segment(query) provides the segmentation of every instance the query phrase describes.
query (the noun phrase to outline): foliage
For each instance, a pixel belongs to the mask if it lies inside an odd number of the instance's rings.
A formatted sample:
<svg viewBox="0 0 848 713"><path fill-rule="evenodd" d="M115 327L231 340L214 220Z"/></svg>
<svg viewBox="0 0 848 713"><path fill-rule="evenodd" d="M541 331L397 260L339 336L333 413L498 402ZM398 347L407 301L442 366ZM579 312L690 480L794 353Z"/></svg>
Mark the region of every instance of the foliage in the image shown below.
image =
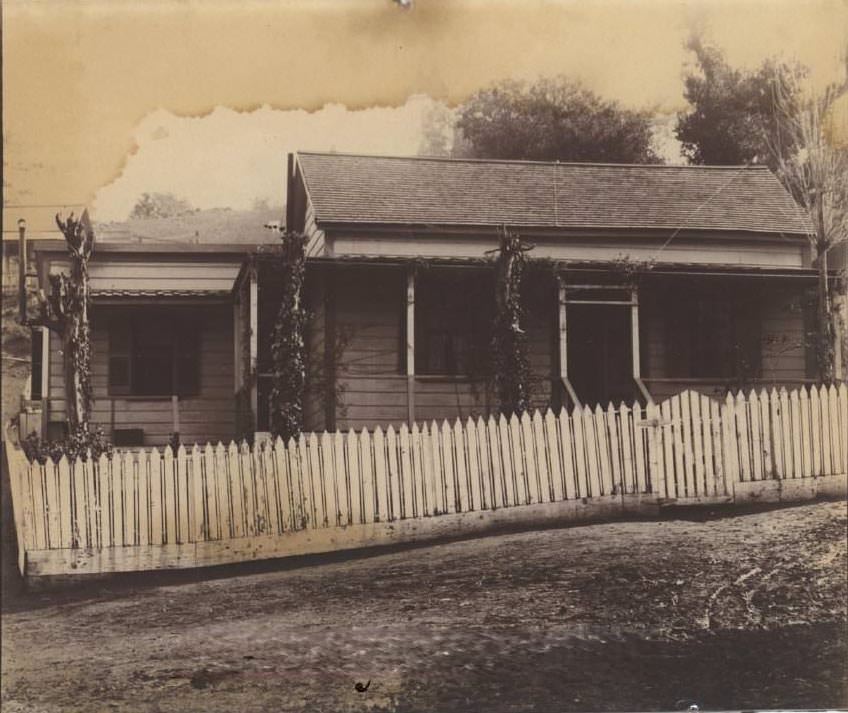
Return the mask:
<svg viewBox="0 0 848 713"><path fill-rule="evenodd" d="M794 91L795 80L805 72L801 67L767 60L755 71L748 72L730 67L720 50L706 43L700 35L694 35L687 41L687 47L695 55L695 65L684 79L684 96L692 108L678 114L674 133L683 146L683 153L691 163L713 165L767 164L774 169L775 165L767 137L771 136L790 149L791 137L782 135L780 123L776 121L773 109L773 97L777 91Z"/></svg>
<svg viewBox="0 0 848 713"><path fill-rule="evenodd" d="M50 296L39 293L39 316L27 322L31 325L42 325L54 331L62 337L63 342L65 391L68 425L71 433L80 428L87 430L92 398L90 331L88 314L89 300L89 289L88 264L94 245L94 234L86 211L76 220L73 213L65 220L56 214L56 223L65 238L70 260L70 274L50 275Z"/></svg>
<svg viewBox="0 0 848 713"><path fill-rule="evenodd" d="M521 237L505 228L501 231L495 266L495 314L492 339L492 368L495 394L498 401L500 412L508 416L529 409L529 393L530 371L528 356L527 336L522 326L524 319L524 310L521 297L521 284L527 262L525 254L531 247L521 241Z"/></svg>
<svg viewBox="0 0 848 713"><path fill-rule="evenodd" d="M820 379L828 384L835 378L835 329L828 270L828 254L835 245L848 239L848 146L839 145L833 126L836 102L848 100L848 81L841 86L830 86L818 95L803 91L796 80L777 88L774 99L774 115L781 128L778 136L769 136L769 146L780 179L805 211L811 227L810 242L816 257L819 276L816 353Z"/></svg>
<svg viewBox="0 0 848 713"><path fill-rule="evenodd" d="M307 238L304 234L288 231L281 236L282 242L278 272L279 283L282 288L281 301L274 326L271 348L272 366L272 380L270 400L270 423L273 434L286 440L300 435L303 424L303 404L306 381L306 363L304 330L308 315L304 304L303 293L305 277L305 250Z"/></svg>
<svg viewBox="0 0 848 713"><path fill-rule="evenodd" d="M552 161L650 163L658 160L651 147L652 130L650 118L646 113L627 110L614 102L605 100L574 81L562 77L553 79L542 79L532 84L507 81L477 92L460 108L456 127L468 145L468 155L480 158L517 159Z"/></svg>
<svg viewBox="0 0 848 713"><path fill-rule="evenodd" d="M75 430L66 438L56 441L49 441L43 440L34 432L28 435L21 443L22 448L27 458L31 461L37 461L43 464L50 458L55 464L64 456L72 462L78 458L85 461L90 457L97 459L102 455L112 458L113 447L100 427L96 426L84 429L80 427Z"/></svg>
<svg viewBox="0 0 848 713"><path fill-rule="evenodd" d="M140 196L129 215L129 219L149 219L169 217L177 217L195 212L193 208L188 201L179 198L169 193L144 193Z"/></svg>

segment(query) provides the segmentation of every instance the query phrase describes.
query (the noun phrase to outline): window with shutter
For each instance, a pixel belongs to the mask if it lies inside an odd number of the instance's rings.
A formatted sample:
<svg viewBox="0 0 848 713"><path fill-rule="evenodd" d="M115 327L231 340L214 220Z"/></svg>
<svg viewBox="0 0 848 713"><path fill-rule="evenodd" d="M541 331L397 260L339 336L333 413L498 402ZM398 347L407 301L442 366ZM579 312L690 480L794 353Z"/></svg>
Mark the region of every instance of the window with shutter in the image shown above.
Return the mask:
<svg viewBox="0 0 848 713"><path fill-rule="evenodd" d="M161 397L175 395L183 397L197 395L200 390L200 364L199 331L188 321L172 314L156 316L145 314L117 320L111 324L109 346L109 392L113 395L123 395Z"/></svg>

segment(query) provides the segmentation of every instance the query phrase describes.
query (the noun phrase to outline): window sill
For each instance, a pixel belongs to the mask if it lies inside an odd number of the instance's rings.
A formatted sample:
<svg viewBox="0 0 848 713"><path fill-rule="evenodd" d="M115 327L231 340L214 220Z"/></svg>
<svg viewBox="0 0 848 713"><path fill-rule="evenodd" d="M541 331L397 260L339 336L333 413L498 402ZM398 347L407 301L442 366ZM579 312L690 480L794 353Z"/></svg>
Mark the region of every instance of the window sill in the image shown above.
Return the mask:
<svg viewBox="0 0 848 713"><path fill-rule="evenodd" d="M442 382L455 383L483 383L487 380L483 377L475 377L467 375L433 374L416 374L414 379L424 382L438 383Z"/></svg>

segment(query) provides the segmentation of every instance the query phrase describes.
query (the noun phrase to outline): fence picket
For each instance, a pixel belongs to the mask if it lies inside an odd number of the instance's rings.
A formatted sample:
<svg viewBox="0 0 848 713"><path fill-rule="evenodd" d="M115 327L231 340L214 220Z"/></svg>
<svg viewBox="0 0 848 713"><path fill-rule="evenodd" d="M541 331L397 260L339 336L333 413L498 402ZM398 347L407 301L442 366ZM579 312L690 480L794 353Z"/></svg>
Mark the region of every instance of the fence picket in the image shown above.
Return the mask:
<svg viewBox="0 0 848 713"><path fill-rule="evenodd" d="M737 436L739 445L740 471L740 476L743 481L750 481L752 478L752 461L749 434L749 421L748 406L743 394L741 391L737 393L736 402L736 420Z"/></svg>
<svg viewBox="0 0 848 713"><path fill-rule="evenodd" d="M241 487L243 513L244 521L244 536L253 536L257 534L257 486L250 449L247 442L243 440L238 446L238 470Z"/></svg>
<svg viewBox="0 0 848 713"><path fill-rule="evenodd" d="M480 477L479 446L476 425L470 416L467 420L465 429L467 449L467 475L469 483L468 511L472 511L481 509L480 493Z"/></svg>
<svg viewBox="0 0 848 713"><path fill-rule="evenodd" d="M500 508L505 506L504 495L504 475L502 459L502 450L499 436L500 434L500 427L498 422L491 416L487 420L486 428L488 436L489 450L491 459L492 497L492 509Z"/></svg>
<svg viewBox="0 0 848 713"><path fill-rule="evenodd" d="M620 437L624 437L624 427L627 421L623 421L619 429L618 414L611 402L607 408L606 419L606 423L609 435L609 448L612 470L612 493L622 494L627 492L623 471L622 461L624 444Z"/></svg>
<svg viewBox="0 0 848 713"><path fill-rule="evenodd" d="M177 512L177 542L184 543L188 542L189 526L188 517L190 509L188 499L189 481L189 464L186 450L184 446L180 445L177 450L176 465L176 477L175 486L176 498L175 505Z"/></svg>
<svg viewBox="0 0 848 713"><path fill-rule="evenodd" d="M310 528L318 529L326 525L326 517L322 456L318 438L315 433L311 433L306 441L305 458L305 474L309 478L310 521Z"/></svg>
<svg viewBox="0 0 848 713"><path fill-rule="evenodd" d="M680 437L682 438L684 465L683 473L684 475L684 485L686 496L691 497L697 495L695 483L692 424L691 419L690 397L691 391L685 391L677 396L680 402Z"/></svg>
<svg viewBox="0 0 848 713"><path fill-rule="evenodd" d="M547 448L550 466L550 481L552 501L557 502L564 499L564 472L561 449L561 440L557 426L557 419L549 408L545 414L544 420Z"/></svg>
<svg viewBox="0 0 848 713"><path fill-rule="evenodd" d="M387 462L385 441L382 429L378 426L374 433L373 440L376 490L376 516L380 522L388 522L388 507Z"/></svg>
<svg viewBox="0 0 848 713"><path fill-rule="evenodd" d="M722 420L724 431L724 454L725 488L727 493L733 494L735 485L740 479L740 471L738 449L738 443L735 400L732 394L728 393L725 402L722 407Z"/></svg>
<svg viewBox="0 0 848 713"><path fill-rule="evenodd" d="M28 465L26 477L29 481L32 504L31 508L32 514L31 522L32 526L34 548L40 550L47 549L47 539L45 509L44 480L44 467L35 461ZM85 526L89 526L87 521Z"/></svg>
<svg viewBox="0 0 848 713"><path fill-rule="evenodd" d="M798 407L800 419L802 473L803 477L810 477L813 471L811 433L810 402L807 390L803 385L798 392Z"/></svg>
<svg viewBox="0 0 848 713"><path fill-rule="evenodd" d="M367 429L363 428L359 435L359 452L360 458L359 462L362 493L363 512L362 510L363 522L367 524L375 522L375 495L376 491L375 486L374 458L371 437Z"/></svg>
<svg viewBox="0 0 848 713"><path fill-rule="evenodd" d="M645 493L649 492L647 487L645 447L645 431L647 430L636 425L646 417L638 401L634 401L629 416L628 428L633 436L633 445L636 481L635 486L635 493Z"/></svg>
<svg viewBox="0 0 848 713"><path fill-rule="evenodd" d="M835 386L831 384L828 390L828 418L830 429L830 440L832 452L832 474L846 473L846 462L844 458L846 446L846 431L840 431L839 426L839 397L838 392Z"/></svg>
<svg viewBox="0 0 848 713"><path fill-rule="evenodd" d="M386 446L388 458L387 470L388 480L388 486L389 508L388 506L389 519L393 521L400 519L401 515L400 502L400 470L397 435L393 426L389 425L386 432Z"/></svg>
<svg viewBox="0 0 848 713"><path fill-rule="evenodd" d="M412 464L413 472L413 493L414 505L413 509L416 517L423 517L425 512L424 503L424 447L421 430L417 423L413 423L411 431Z"/></svg>
<svg viewBox="0 0 848 713"><path fill-rule="evenodd" d="M781 421L781 431L782 439L784 444L783 453L784 477L791 478L795 471L793 449L791 445L792 421L792 416L790 407L788 394L785 388L781 387L779 394Z"/></svg>
<svg viewBox="0 0 848 713"><path fill-rule="evenodd" d="M453 431L453 438L454 448L453 452L455 467L455 471L457 508L457 512L466 512L471 509L469 506L469 489L467 467L466 461L467 455L467 446L461 423L458 419L454 422Z"/></svg>
<svg viewBox="0 0 848 713"><path fill-rule="evenodd" d="M842 473L848 472L848 444L845 439L845 434L848 433L848 386L844 382L839 386L838 395L838 400L839 404L838 409L839 416L838 429L838 433L843 434L842 447Z"/></svg>
<svg viewBox="0 0 848 713"><path fill-rule="evenodd" d="M261 445L259 449L265 487L267 521L265 529L266 534L277 535L282 533L280 517L280 503L279 480L277 476L273 442L269 440Z"/></svg>
<svg viewBox="0 0 848 713"><path fill-rule="evenodd" d="M218 504L219 530L221 539L227 539L233 536L233 521L232 512L233 504L231 494L229 466L229 454L220 440L215 450L216 476L216 485Z"/></svg>
<svg viewBox="0 0 848 713"><path fill-rule="evenodd" d="M57 484L58 466L48 457L45 464L46 484L46 499L48 530L48 548L59 548L63 546L62 542L60 518L61 509L58 482ZM107 468L106 475L100 477L101 498L103 492L109 492L103 489L104 478L108 478L108 458L101 454L100 463L106 462ZM111 530L107 530L104 540L105 546L109 546L111 542ZM103 514L107 523L109 519L109 513L107 509Z"/></svg>
<svg viewBox="0 0 848 713"><path fill-rule="evenodd" d="M216 466L214 449L208 441L203 450L203 463L206 509L206 520L203 540L215 540L219 538L219 528L217 482L218 470Z"/></svg>
<svg viewBox="0 0 848 713"><path fill-rule="evenodd" d="M498 431L500 450L500 459L502 468L503 480L502 487L503 507L509 507L517 504L516 499L515 468L512 457L510 426L503 414L501 414L498 420Z"/></svg>
<svg viewBox="0 0 848 713"><path fill-rule="evenodd" d="M475 423L475 439L477 446L478 485L477 488L478 495L477 508L481 510L490 509L492 505L492 489L490 463L488 435L485 422L479 415Z"/></svg>
<svg viewBox="0 0 848 713"><path fill-rule="evenodd" d="M675 455L674 432L672 420L672 400L665 400L661 406L661 431L660 435L663 445L663 458L664 464L665 486L667 497L673 499L678 498L678 482L676 476L676 472L680 472L675 468Z"/></svg>
<svg viewBox="0 0 848 713"><path fill-rule="evenodd" d="M665 474L664 457L664 442L661 424L661 412L659 407L651 402L646 405L644 427L647 432L649 469L647 474L650 481L650 492L656 495L660 500L668 497Z"/></svg>
<svg viewBox="0 0 848 713"><path fill-rule="evenodd" d="M529 504L535 504L540 502L540 491L535 450L535 440L530 415L525 411L519 420L521 449L524 455L523 459L526 485L525 502Z"/></svg>
<svg viewBox="0 0 848 713"><path fill-rule="evenodd" d="M433 420L429 432L431 451L431 465L432 469L428 483L429 511L434 515L446 513L444 479L444 469L442 461L441 434L437 423Z"/></svg>
<svg viewBox="0 0 848 713"><path fill-rule="evenodd" d="M773 448L771 435L770 410L769 398L765 389L762 389L759 396L760 410L760 420L762 432L762 437L761 446L763 457L763 477L769 479L774 477L774 469L772 452Z"/></svg>
<svg viewBox="0 0 848 713"><path fill-rule="evenodd" d="M289 527L293 530L303 530L309 526L307 504L306 500L308 489L305 477L303 456L305 451L305 439L301 435L297 441L290 436L282 464L287 469L288 479L283 485L287 485L291 495L290 506L290 522Z"/></svg>
<svg viewBox="0 0 848 713"><path fill-rule="evenodd" d="M593 414L589 407L585 405L582 416L583 428L583 433L585 440L585 451L587 456L588 466L587 470L588 492L588 497L597 497L602 494L601 477L598 459L597 440L596 435L597 425Z"/></svg>
<svg viewBox="0 0 848 713"><path fill-rule="evenodd" d="M334 437L334 459L335 481L337 497L337 515L338 523L342 526L350 525L351 505L349 474L349 470L346 460L346 451L344 435L337 431Z"/></svg>
<svg viewBox="0 0 848 713"><path fill-rule="evenodd" d="M694 494L703 496L706 492L706 482L704 450L702 407L702 395L693 391L689 395L689 401L691 424L691 434L693 458L694 476Z"/></svg>
<svg viewBox="0 0 848 713"><path fill-rule="evenodd" d="M148 474L150 498L150 543L158 545L163 543L163 521L162 462L161 457L157 448L151 448L148 459ZM113 539L117 539L120 528L114 519L114 503L113 505ZM114 460L110 464L110 468L114 468ZM114 484L114 479L110 479L110 483ZM113 498L119 497L113 493Z"/></svg>
<svg viewBox="0 0 848 713"><path fill-rule="evenodd" d="M724 469L725 459L723 448L721 414L721 405L716 401L710 400L709 408L710 418L710 425L713 460L713 466L711 482L710 494L715 495L722 495L727 494Z"/></svg>
<svg viewBox="0 0 848 713"><path fill-rule="evenodd" d="M321 505L324 517L318 519L318 527L339 526L340 500L337 489L337 482L333 436L325 430L320 439L320 494L316 494L316 499Z"/></svg>
<svg viewBox="0 0 848 713"><path fill-rule="evenodd" d="M229 484L229 490L232 506L232 536L237 538L245 536L245 515L244 490L241 477L240 456L236 443L231 441L227 449L227 465Z"/></svg>
<svg viewBox="0 0 848 713"><path fill-rule="evenodd" d="M123 500L124 545L137 545L136 533L137 529L135 462L134 454L130 451L125 451L121 460Z"/></svg>
<svg viewBox="0 0 848 713"><path fill-rule="evenodd" d="M266 477L262 455L264 444L260 443L254 443L253 447L249 448L250 457L245 465L249 470L250 479L253 484L253 490L255 506L253 518L255 535L267 534L269 525L267 486Z"/></svg>
<svg viewBox="0 0 848 713"><path fill-rule="evenodd" d="M90 547L100 547L100 533L98 528L99 508L96 492L96 477L93 457L89 451L83 464L83 468L85 483L85 489L88 532ZM46 523L43 518L44 512L43 507L41 511L43 527L46 529ZM41 495L44 500L43 489ZM38 484L43 488L42 482Z"/></svg>
<svg viewBox="0 0 848 713"><path fill-rule="evenodd" d="M22 503L22 532L18 535L24 540L24 551L36 549L34 525L34 513L32 497L32 485L30 465L23 456L20 460L20 470L15 479L17 483L16 492ZM72 482L70 488L72 498L74 491L74 486ZM77 539L73 533L72 538Z"/></svg>
<svg viewBox="0 0 848 713"><path fill-rule="evenodd" d="M140 546L144 546L150 544L150 484L149 465L150 461L148 453L142 450L138 456L136 467L137 518L137 540Z"/></svg>
<svg viewBox="0 0 848 713"><path fill-rule="evenodd" d="M350 428L347 435L346 442L346 457L350 490L350 522L355 525L363 522L362 491L360 469L360 463L359 440L354 430Z"/></svg>
<svg viewBox="0 0 848 713"><path fill-rule="evenodd" d="M441 434L441 461L443 465L444 491L444 503L447 513L456 513L456 485L454 459L453 450L453 433L451 428L446 420L442 423Z"/></svg>
<svg viewBox="0 0 848 713"><path fill-rule="evenodd" d="M629 407L622 401L617 412L619 441L621 445L621 492L625 494L639 493L634 466L634 447L633 443L634 427L633 421Z"/></svg>
<svg viewBox="0 0 848 713"><path fill-rule="evenodd" d="M528 501L527 474L523 454L520 422L516 414L512 414L509 420L509 428L508 445L510 454L511 474L511 485L510 492L511 502L516 505L525 505Z"/></svg>
<svg viewBox="0 0 848 713"><path fill-rule="evenodd" d="M189 515L189 536L186 541L199 542L205 540L204 533L206 526L204 511L204 493L203 474L202 451L196 443L191 449L189 478L190 482L189 495L190 510ZM145 473L144 463L139 463L139 488L140 504L144 491L142 484L142 474ZM145 507L138 506L143 519L146 517L146 497L145 499ZM140 537L146 528L141 527Z"/></svg>
<svg viewBox="0 0 848 713"><path fill-rule="evenodd" d="M803 476L803 461L802 454L801 433L800 412L798 394L798 390L793 390L790 395L790 403L792 427L792 447L793 453L794 477L799 478Z"/></svg>
<svg viewBox="0 0 848 713"><path fill-rule="evenodd" d="M600 405L596 405L594 413L594 427L592 430L595 440L598 456L598 465L600 480L601 494L605 495L609 495L613 493L613 477L608 430L605 412L601 409Z"/></svg>
<svg viewBox="0 0 848 713"><path fill-rule="evenodd" d="M762 441L760 422L760 406L758 396L753 389L749 392L747 410L749 414L751 435L752 467L752 479L758 481L762 480L763 476L763 464Z"/></svg>
<svg viewBox="0 0 848 713"><path fill-rule="evenodd" d="M87 548L89 544L87 525L85 486L85 476L83 464L80 458L73 460L72 468L74 483L74 526L75 540L79 548ZM31 509L34 496L32 478L27 478ZM29 521L33 531L33 538L36 533L34 528L35 522L31 511ZM35 540L32 545L35 547Z"/></svg>
<svg viewBox="0 0 848 713"><path fill-rule="evenodd" d="M576 466L576 487L575 498L585 498L590 496L589 475L587 465L586 442L583 413L582 407L575 407L571 416L571 424L573 431L574 459Z"/></svg>
<svg viewBox="0 0 848 713"><path fill-rule="evenodd" d="M292 476L290 468L290 457L296 457L296 444L292 439L290 447L287 451L284 441L278 436L274 439L271 451L278 513L277 532L282 533L295 530L297 526L292 485Z"/></svg>

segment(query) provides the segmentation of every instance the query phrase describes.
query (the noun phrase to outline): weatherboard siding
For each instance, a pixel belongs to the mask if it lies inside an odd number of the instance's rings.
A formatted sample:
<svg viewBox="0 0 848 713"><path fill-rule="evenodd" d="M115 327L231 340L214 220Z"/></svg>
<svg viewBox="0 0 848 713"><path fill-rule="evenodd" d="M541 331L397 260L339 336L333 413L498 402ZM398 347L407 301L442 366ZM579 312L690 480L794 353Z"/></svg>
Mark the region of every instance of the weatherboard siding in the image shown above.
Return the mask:
<svg viewBox="0 0 848 713"><path fill-rule="evenodd" d="M230 440L234 434L233 359L231 306L197 307L197 318L200 325L200 394L179 400L180 437L184 443ZM108 332L105 324L97 322L95 309L92 333L92 385L93 389L92 422L101 426L109 436L113 428L144 428L144 446L167 444L174 429L172 402L170 398L111 397L108 392ZM49 419L53 422L66 419L61 338L51 332L50 344L49 403Z"/></svg>
<svg viewBox="0 0 848 713"><path fill-rule="evenodd" d="M335 279L336 376L338 385L335 411L336 427L342 430L369 428L408 421L408 399L406 369L404 360L405 338L404 326L406 290L404 272L395 267L349 269ZM463 378L418 375L414 382L414 417L419 422L489 414L493 400L484 382ZM550 399L553 346L550 317L535 309L530 313L527 326L529 355L533 383L532 394L534 406L545 407ZM319 335L324 321L315 322L319 334L312 333L311 359L319 359L324 343ZM323 426L315 405L307 400L307 425ZM317 305L312 310L321 313Z"/></svg>
<svg viewBox="0 0 848 713"><path fill-rule="evenodd" d="M534 237L530 238L534 245L532 257L575 262L609 262L626 256L633 261L653 261L659 264L696 264L702 266L731 266L778 269L807 267L807 246L796 240L774 240L766 242L734 238L726 239L678 237L666 244L663 238L624 237L600 236L590 239L570 237ZM333 256L358 256L481 259L497 247L497 239L494 234L488 237L476 235L436 236L417 234L411 240L409 235L349 234L333 234Z"/></svg>
<svg viewBox="0 0 848 713"><path fill-rule="evenodd" d="M209 292L229 292L232 288L241 263L241 257L224 261L208 259L195 255L191 255L191 261L175 259L169 260L146 261L137 257L124 257L112 255L107 259L94 257L89 265L90 288L95 295L102 291L166 291L171 290ZM52 259L49 265L49 275L68 271L67 261L63 259Z"/></svg>

